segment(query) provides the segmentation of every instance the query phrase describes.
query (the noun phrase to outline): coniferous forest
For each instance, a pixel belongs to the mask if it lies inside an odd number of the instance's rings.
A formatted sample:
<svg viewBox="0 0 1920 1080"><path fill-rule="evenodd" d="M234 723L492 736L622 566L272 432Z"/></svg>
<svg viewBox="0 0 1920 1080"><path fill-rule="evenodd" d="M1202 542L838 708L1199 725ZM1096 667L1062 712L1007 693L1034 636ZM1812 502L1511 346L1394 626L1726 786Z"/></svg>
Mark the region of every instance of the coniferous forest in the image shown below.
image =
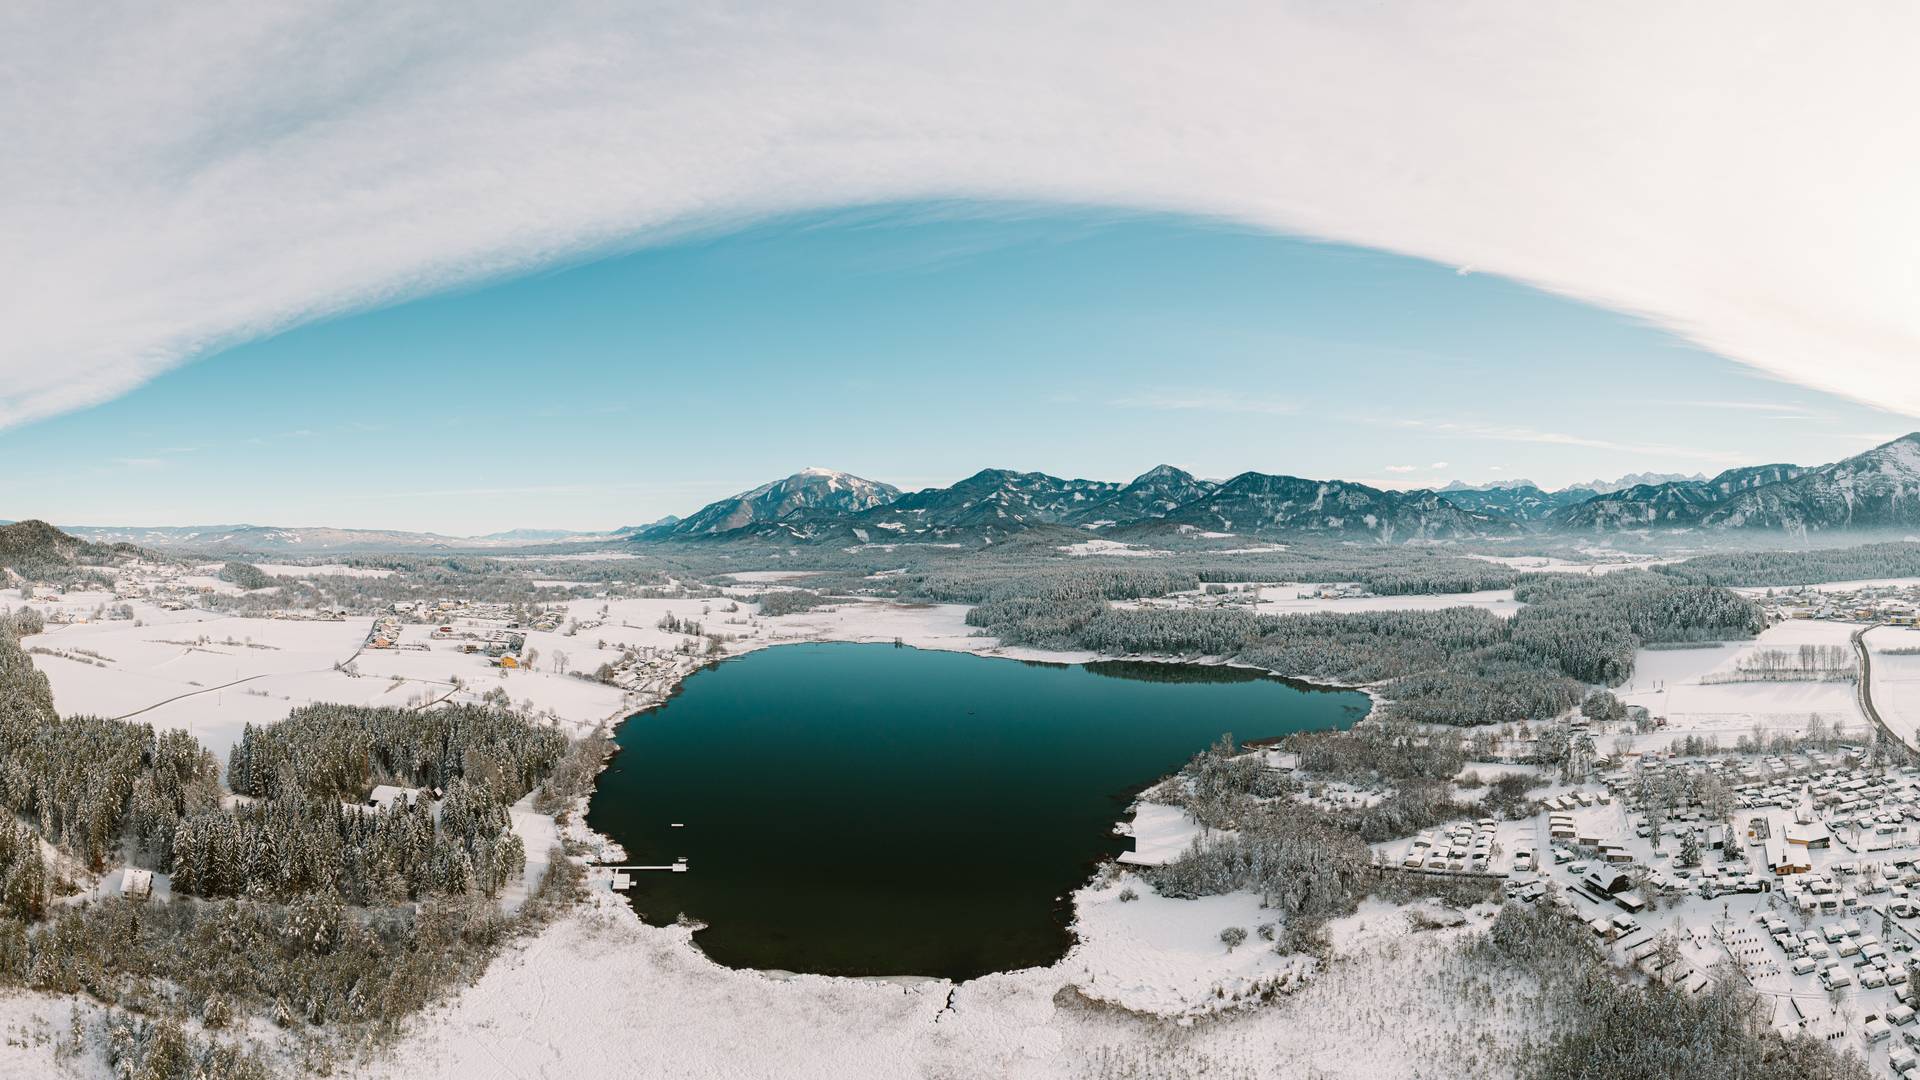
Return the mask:
<svg viewBox="0 0 1920 1080"><path fill-rule="evenodd" d="M1163 594L1173 577L1166 572L1035 575L1007 583L969 611L968 622L1007 642L1120 655L1146 653L1230 658L1293 677L1350 685L1380 685L1387 716L1430 723L1471 725L1547 719L1580 704L1590 683L1617 685L1631 676L1634 654L1644 644L1749 638L1763 627L1757 605L1724 587L1686 584L1672 576L1634 570L1590 577L1559 574L1522 575L1513 586L1522 608L1509 619L1470 606L1418 611L1257 615L1245 607L1117 607L1111 600Z"/></svg>
<svg viewBox="0 0 1920 1080"><path fill-rule="evenodd" d="M10 634L0 634L0 798L12 816L0 825L0 984L83 996L108 1007L100 1034L120 1075L187 1080L266 1077L275 1070L246 1040L225 1035L256 1019L287 1031L301 1068L323 1071L398 1033L406 1018L455 984L476 974L505 939L564 906L578 888L579 868L556 853L537 891L510 917L495 897L521 880L527 856L508 809L551 779L564 788L541 790L543 806L556 810L591 781L592 767L576 758L605 753L604 739L577 743L506 710L448 705L426 710L317 705L296 710L281 724L247 729L229 761L229 790L216 759L189 734L131 722L57 715L47 682ZM168 875L174 900L163 905L84 891L89 873L122 862ZM382 783L418 792L369 806L367 797Z"/></svg>

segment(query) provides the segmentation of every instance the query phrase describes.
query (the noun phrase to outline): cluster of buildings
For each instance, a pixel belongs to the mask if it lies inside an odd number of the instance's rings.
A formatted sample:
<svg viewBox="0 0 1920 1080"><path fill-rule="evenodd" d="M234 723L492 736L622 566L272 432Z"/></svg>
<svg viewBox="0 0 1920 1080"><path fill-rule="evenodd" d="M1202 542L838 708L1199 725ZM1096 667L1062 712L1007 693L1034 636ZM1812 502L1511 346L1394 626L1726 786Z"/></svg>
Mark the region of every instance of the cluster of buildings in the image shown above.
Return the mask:
<svg viewBox="0 0 1920 1080"><path fill-rule="evenodd" d="M1655 982L1696 994L1710 986L1717 966L1729 959L1753 989L1775 1002L1774 1024L1785 1034L1851 1041L1871 1063L1920 1080L1920 1029L1910 997L1920 952L1920 767L1870 768L1857 747L1778 754L1675 760L1649 757L1590 782L1552 788L1534 816L1518 822L1460 822L1380 853L1379 866L1405 872L1484 875L1501 879L1508 899L1548 905L1592 930L1614 962Z"/></svg>
<svg viewBox="0 0 1920 1080"><path fill-rule="evenodd" d="M1332 583L1319 585L1309 591L1303 590L1301 594L1303 598L1326 599L1357 599L1373 596L1372 592L1363 585L1356 583Z"/></svg>
<svg viewBox="0 0 1920 1080"><path fill-rule="evenodd" d="M453 648L460 653L485 656L491 665L510 670L524 665L528 631L515 608L510 604L444 599L433 601L395 601L387 613L377 617L368 644L374 648L432 648L425 643L401 644L400 639L407 624L425 622L430 628L428 638L455 642ZM549 631L558 626L559 615L543 611L530 628Z"/></svg>
<svg viewBox="0 0 1920 1080"><path fill-rule="evenodd" d="M199 598L216 592L214 586L203 581L197 583L183 580L188 574L179 566L137 562L122 567L124 574L115 580L112 591L116 601L144 600L171 611L186 610L197 605Z"/></svg>
<svg viewBox="0 0 1920 1080"><path fill-rule="evenodd" d="M525 633L500 627L480 627L458 629L450 623L433 628L427 635L434 640L456 640L455 650L467 654L483 654L494 666L508 668L521 667L526 641ZM424 642L403 640L408 626L397 614L385 614L375 618L366 641L366 648L380 650L403 649L421 651L431 650L431 646Z"/></svg>
<svg viewBox="0 0 1920 1080"><path fill-rule="evenodd" d="M1462 823L1439 835L1423 834L1413 840L1402 864L1404 868L1490 873L1495 855L1497 824L1496 819L1484 818L1473 824Z"/></svg>
<svg viewBox="0 0 1920 1080"><path fill-rule="evenodd" d="M526 634L506 628L493 628L459 631L450 625L443 625L432 631L430 636L437 639L459 639L458 650L467 654L485 655L493 666L505 668L517 668L524 662Z"/></svg>
<svg viewBox="0 0 1920 1080"><path fill-rule="evenodd" d="M1836 591L1807 588L1794 589L1782 592L1770 590L1763 600L1763 606L1770 623L1791 619L1814 619L1876 623L1900 626L1920 626L1920 586L1874 585Z"/></svg>
<svg viewBox="0 0 1920 1080"><path fill-rule="evenodd" d="M1645 778L1670 778L1672 787L1684 792L1685 801L1680 814L1704 812L1705 808L1694 795L1710 777L1729 789L1737 808L1777 805L1796 806L1799 793L1809 778L1817 779L1857 768L1866 755L1859 747L1843 747L1831 750L1808 749L1788 754L1743 755L1718 755L1702 758L1674 758L1668 751L1650 750L1627 755L1627 765L1598 774L1598 779L1612 794L1630 793Z"/></svg>
<svg viewBox="0 0 1920 1080"><path fill-rule="evenodd" d="M347 620L352 612L347 608L334 605L327 605L312 609L280 609L265 613L266 618L283 621L312 621L343 622Z"/></svg>
<svg viewBox="0 0 1920 1080"><path fill-rule="evenodd" d="M445 626L461 620L476 623L498 623L507 629L518 631L531 630L550 632L558 629L567 616L564 606L542 607L523 619L522 609L507 603L440 598L430 602L416 601L399 601L390 605L392 613L409 621Z"/></svg>
<svg viewBox="0 0 1920 1080"><path fill-rule="evenodd" d="M1883 1052L1896 1075L1916 1064L1896 1031L1911 1029L1916 1014L1907 1001L1908 959L1920 940L1920 840L1920 768L1865 768L1856 750L1648 764L1694 780L1713 774L1727 785L1720 811L1731 813L1732 827L1688 793L1651 820L1636 795L1646 784L1617 784L1618 811L1608 820L1597 792L1589 804L1584 789L1558 797L1564 809L1547 808L1554 863L1567 877L1553 899L1607 940L1621 962L1665 983L1699 991L1717 959L1731 958L1757 991L1776 1000L1775 1021L1784 1034L1830 1039L1859 1038L1871 1059ZM1682 849L1668 840L1685 837L1694 865L1680 867ZM1712 937L1691 937L1687 926L1711 925ZM1695 785L1668 784L1666 791L1690 792ZM1602 862L1579 858L1597 851Z"/></svg>
<svg viewBox="0 0 1920 1080"><path fill-rule="evenodd" d="M599 676L606 682L631 693L648 694L664 694L705 661L678 651L648 647L625 650L619 658L608 663Z"/></svg>
<svg viewBox="0 0 1920 1080"><path fill-rule="evenodd" d="M415 651L428 651L430 646L422 642L403 640L406 624L396 614L383 614L375 618L365 643L366 648L378 650L401 649Z"/></svg>

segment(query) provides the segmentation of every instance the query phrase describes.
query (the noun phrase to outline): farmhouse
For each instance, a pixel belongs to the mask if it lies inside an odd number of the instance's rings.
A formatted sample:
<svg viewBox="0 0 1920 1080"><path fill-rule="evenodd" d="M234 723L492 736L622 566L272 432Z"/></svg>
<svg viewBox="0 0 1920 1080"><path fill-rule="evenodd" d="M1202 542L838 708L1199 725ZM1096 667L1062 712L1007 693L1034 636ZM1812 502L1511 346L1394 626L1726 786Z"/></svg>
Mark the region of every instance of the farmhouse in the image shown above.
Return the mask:
<svg viewBox="0 0 1920 1080"><path fill-rule="evenodd" d="M1769 837L1765 842L1768 866L1777 875L1784 875L1808 873L1812 871L1812 862L1806 844L1792 842L1782 837Z"/></svg>
<svg viewBox="0 0 1920 1080"><path fill-rule="evenodd" d="M410 807L417 804L422 793L419 789L407 788L391 785L378 785L373 788L365 805L383 810L390 810L397 802Z"/></svg>
<svg viewBox="0 0 1920 1080"><path fill-rule="evenodd" d="M1611 896L1632 889L1632 882L1627 874L1617 869L1607 868L1596 868L1588 873L1583 882L1589 890L1600 896Z"/></svg>
<svg viewBox="0 0 1920 1080"><path fill-rule="evenodd" d="M153 877L151 870L129 867L123 871L120 888L121 895L134 899L147 899L152 895Z"/></svg>

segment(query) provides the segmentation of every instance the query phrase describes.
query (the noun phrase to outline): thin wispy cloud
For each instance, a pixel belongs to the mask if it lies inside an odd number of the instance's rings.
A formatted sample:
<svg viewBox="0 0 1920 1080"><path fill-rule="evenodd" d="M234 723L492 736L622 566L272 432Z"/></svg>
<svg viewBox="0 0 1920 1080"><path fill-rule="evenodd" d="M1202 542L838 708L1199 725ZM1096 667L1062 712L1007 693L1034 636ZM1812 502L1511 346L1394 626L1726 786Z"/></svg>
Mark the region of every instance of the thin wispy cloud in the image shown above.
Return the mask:
<svg viewBox="0 0 1920 1080"><path fill-rule="evenodd" d="M1384 416L1358 417L1363 422L1471 439L1508 443L1589 448L1645 456L1739 464L1748 462L1748 458L1741 453L1649 442L1631 442L1517 425ZM1436 463L1435 468L1445 468L1445 463Z"/></svg>
<svg viewBox="0 0 1920 1080"><path fill-rule="evenodd" d="M1131 395L1110 400L1107 405L1117 408L1212 412L1238 414L1290 415L1300 412L1299 403L1258 398L1226 393L1196 393L1168 392Z"/></svg>
<svg viewBox="0 0 1920 1080"><path fill-rule="evenodd" d="M1384 467L1386 472L1399 474L1412 473L1418 471L1418 467L1413 465L1389 465Z"/></svg>
<svg viewBox="0 0 1920 1080"><path fill-rule="evenodd" d="M1662 400L1650 404L1695 409L1709 409L1780 414L1806 414L1814 411L1803 405L1766 402L1731 400Z"/></svg>
<svg viewBox="0 0 1920 1080"><path fill-rule="evenodd" d="M1830 421L1834 418L1831 412L1798 404L1737 400L1664 400L1649 403L1657 405L1686 410L1702 409L1755 414L1756 419L1772 422Z"/></svg>
<svg viewBox="0 0 1920 1080"><path fill-rule="evenodd" d="M0 191L0 427L115 397L191 356L321 317L799 209L890 201L992 199L1175 211L1393 251L1522 281L1633 314L1772 376L1920 416L1920 312L1911 178L1920 174L1920 140L1899 137L1920 87L1909 44L1920 37L1920 8L1896 5L1672 4L1625 19L1599 7L1511 0L1469 5L1333 5L1297 0L1175 19L1164 5L907 5L627 7L573 0L471 13L464 5L146 5L97 19L82 5L23 0L0 17ZM1726 48L1731 18L1767 29Z"/></svg>
<svg viewBox="0 0 1920 1080"><path fill-rule="evenodd" d="M189 454L197 453L200 448L189 446L176 446L153 449L137 454L116 456L111 459L112 464L124 469L147 471L161 469L169 466L177 459Z"/></svg>
<svg viewBox="0 0 1920 1080"><path fill-rule="evenodd" d="M1844 443L1857 448L1874 447L1902 438L1905 433L1884 431L1873 433L1849 432L1820 432L1810 433L1815 437Z"/></svg>

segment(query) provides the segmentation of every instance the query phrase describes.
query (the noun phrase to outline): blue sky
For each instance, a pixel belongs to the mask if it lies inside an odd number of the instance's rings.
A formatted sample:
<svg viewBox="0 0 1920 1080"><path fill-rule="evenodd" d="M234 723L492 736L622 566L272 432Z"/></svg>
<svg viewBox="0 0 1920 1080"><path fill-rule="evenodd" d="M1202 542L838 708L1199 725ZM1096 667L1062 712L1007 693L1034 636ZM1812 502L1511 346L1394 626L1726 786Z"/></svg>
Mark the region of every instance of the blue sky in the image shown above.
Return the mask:
<svg viewBox="0 0 1920 1080"><path fill-rule="evenodd" d="M1639 470L1713 471L1736 463L1831 461L1916 427L1907 418L1759 375L1628 317L1450 266L1188 218L990 204L917 204L793 217L309 325L201 358L103 404L0 431L0 517L44 517L69 524L318 524L474 533L517 527L610 528L677 512L808 465L835 467L909 488L948 483L985 465L1122 480L1165 460L1213 477L1250 469L1405 486L1529 477L1548 486Z"/></svg>

